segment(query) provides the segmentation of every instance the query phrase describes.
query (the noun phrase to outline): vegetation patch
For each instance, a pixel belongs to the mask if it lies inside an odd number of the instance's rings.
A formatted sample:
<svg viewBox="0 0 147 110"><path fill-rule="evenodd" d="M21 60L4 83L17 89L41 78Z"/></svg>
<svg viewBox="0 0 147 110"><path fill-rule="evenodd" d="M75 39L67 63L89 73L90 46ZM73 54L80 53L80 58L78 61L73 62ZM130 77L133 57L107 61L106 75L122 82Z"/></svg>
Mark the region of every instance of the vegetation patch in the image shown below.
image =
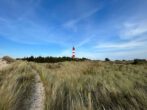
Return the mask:
<svg viewBox="0 0 147 110"><path fill-rule="evenodd" d="M90 62L86 61L84 62L64 62L60 68L52 69L47 67L42 64L36 64L35 63L34 68L36 68L40 74L40 75L45 87L46 95L45 110L105 110L131 110L145 110L147 105L147 92L146 88L147 80L145 76L147 75L146 71L147 71L146 65L137 65L135 66L127 63L119 64L112 62Z"/></svg>
<svg viewBox="0 0 147 110"><path fill-rule="evenodd" d="M8 62L6 63L11 63L15 61L14 59L8 56L4 56L2 59L6 61Z"/></svg>
<svg viewBox="0 0 147 110"><path fill-rule="evenodd" d="M146 110L147 102L147 71L146 64L137 64L133 65L125 62L121 63L116 63L111 61L107 62L97 61L86 61L78 62L74 61L70 62L50 63L36 63L19 61L14 63L5 69L0 71L0 94L1 98L0 103L0 110L27 110L30 108L29 101L31 97L34 92L32 88L35 82L33 77L35 76L34 71L38 73L43 83L45 91L45 110Z"/></svg>

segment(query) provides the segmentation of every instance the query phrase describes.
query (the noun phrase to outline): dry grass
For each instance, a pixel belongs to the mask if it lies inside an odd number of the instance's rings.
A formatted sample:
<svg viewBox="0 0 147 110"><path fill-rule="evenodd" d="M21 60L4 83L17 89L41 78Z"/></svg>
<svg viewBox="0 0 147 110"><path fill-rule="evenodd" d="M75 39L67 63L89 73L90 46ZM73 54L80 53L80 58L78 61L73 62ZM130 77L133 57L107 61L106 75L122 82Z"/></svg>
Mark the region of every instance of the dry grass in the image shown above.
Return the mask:
<svg viewBox="0 0 147 110"><path fill-rule="evenodd" d="M16 62L12 64L8 67L0 71L0 110L28 110L29 106L26 107L28 100L32 93L31 89L34 82L34 76L33 70L37 71L40 75L42 81L46 92L45 110L146 110L147 106L147 65L145 64L136 65L126 64L120 64L122 63L117 64L112 62L94 62L87 61L83 62L67 62L50 64L48 63L44 64L21 62Z"/></svg>
<svg viewBox="0 0 147 110"><path fill-rule="evenodd" d="M24 106L26 102L25 102L27 98L31 95L31 86L33 83L34 75L30 66L25 62L16 62L14 63L13 63L6 68L0 71L0 110L25 110L26 108Z"/></svg>
<svg viewBox="0 0 147 110"><path fill-rule="evenodd" d="M147 106L147 69L146 65L131 65L119 64L103 62L66 62L62 63L58 63L53 65L49 64L36 64L34 67L40 74L42 80L44 84L46 92L46 110L146 110Z"/></svg>

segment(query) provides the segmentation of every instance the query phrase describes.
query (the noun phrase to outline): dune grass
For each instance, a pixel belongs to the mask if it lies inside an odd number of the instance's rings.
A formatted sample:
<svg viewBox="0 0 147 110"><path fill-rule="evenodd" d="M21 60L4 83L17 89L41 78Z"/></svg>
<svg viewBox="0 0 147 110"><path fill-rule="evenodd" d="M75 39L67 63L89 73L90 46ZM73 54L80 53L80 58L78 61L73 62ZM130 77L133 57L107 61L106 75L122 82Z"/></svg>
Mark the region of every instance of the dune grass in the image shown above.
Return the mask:
<svg viewBox="0 0 147 110"><path fill-rule="evenodd" d="M40 74L42 80L44 84L46 95L45 110L146 110L147 106L147 65L141 65L121 64L117 64L109 62L63 62L65 63L47 64L35 64L34 67Z"/></svg>
<svg viewBox="0 0 147 110"><path fill-rule="evenodd" d="M13 63L6 68L0 71L0 110L27 110L27 107L26 109L25 104L28 98L31 94L31 85L33 84L34 80L34 75L32 71L32 68L26 63L28 62L16 62L14 63Z"/></svg>
<svg viewBox="0 0 147 110"><path fill-rule="evenodd" d="M41 63L43 64L35 63L31 63L19 61L20 62L15 62L6 68L0 71L0 110L29 110L29 106L27 101L28 101L32 94L32 86L34 83L34 75L35 77L34 71L36 71L40 76L45 89L45 110L146 110L147 106L147 65L145 64L134 65L127 63L120 64L122 63L117 64L113 62L96 62L92 61L76 62L49 63Z"/></svg>

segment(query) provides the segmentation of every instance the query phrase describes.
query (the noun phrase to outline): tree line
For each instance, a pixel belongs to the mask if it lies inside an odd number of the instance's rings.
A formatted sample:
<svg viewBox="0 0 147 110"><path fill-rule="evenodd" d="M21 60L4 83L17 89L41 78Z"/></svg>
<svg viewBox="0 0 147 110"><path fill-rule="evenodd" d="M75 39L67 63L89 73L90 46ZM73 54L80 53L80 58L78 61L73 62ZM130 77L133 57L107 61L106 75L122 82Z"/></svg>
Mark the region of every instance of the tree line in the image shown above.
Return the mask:
<svg viewBox="0 0 147 110"><path fill-rule="evenodd" d="M40 63L54 63L68 61L83 61L88 60L90 59L84 58L78 58L64 57L54 57L50 56L46 57L38 56L40 57L29 56L31 57L17 58L17 60L22 60L35 62Z"/></svg>
<svg viewBox="0 0 147 110"><path fill-rule="evenodd" d="M91 59L83 58L85 57L81 58L77 58L65 57L66 56L62 57L54 57L50 56L46 57L38 56L39 57L29 56L31 57L17 58L17 60L19 60L30 61L40 63L54 63L68 61L82 61L89 60ZM142 64L147 63L147 60L145 59L135 59L133 60L115 60L114 62L118 63L118 62L122 63L120 62L127 62L133 64ZM111 62L112 61L108 58L105 58L106 63L107 62Z"/></svg>

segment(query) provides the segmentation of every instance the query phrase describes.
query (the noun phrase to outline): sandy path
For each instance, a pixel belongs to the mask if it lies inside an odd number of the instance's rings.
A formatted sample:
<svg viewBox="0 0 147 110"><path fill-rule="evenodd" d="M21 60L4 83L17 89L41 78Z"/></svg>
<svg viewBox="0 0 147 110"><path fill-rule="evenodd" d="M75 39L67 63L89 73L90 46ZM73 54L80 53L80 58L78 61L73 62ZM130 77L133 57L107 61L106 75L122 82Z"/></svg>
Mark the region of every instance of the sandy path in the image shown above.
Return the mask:
<svg viewBox="0 0 147 110"><path fill-rule="evenodd" d="M44 110L45 93L44 88L44 87L39 75L39 73L38 75L35 70L34 73L36 73L35 75L35 81L32 89L34 89L32 91L33 93L29 99L28 98L24 104L25 108L21 108L24 110ZM7 62L2 60L1 58L0 61L0 71L3 67L4 69L7 65L8 66Z"/></svg>
<svg viewBox="0 0 147 110"><path fill-rule="evenodd" d="M44 88L39 75L37 73L35 76L35 83L33 88L34 90L34 92L31 98L31 105L29 110L44 110L44 105L45 97L45 93Z"/></svg>

